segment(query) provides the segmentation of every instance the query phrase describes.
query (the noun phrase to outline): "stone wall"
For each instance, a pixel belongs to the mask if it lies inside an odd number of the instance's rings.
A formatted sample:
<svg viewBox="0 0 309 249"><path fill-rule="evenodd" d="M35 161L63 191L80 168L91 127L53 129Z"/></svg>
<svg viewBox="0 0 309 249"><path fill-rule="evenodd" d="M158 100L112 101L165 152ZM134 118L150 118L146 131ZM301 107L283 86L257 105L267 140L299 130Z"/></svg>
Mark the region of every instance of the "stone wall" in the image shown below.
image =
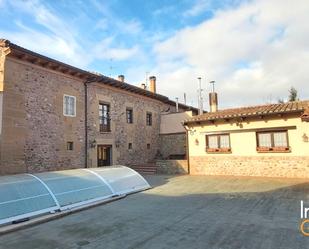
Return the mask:
<svg viewBox="0 0 309 249"><path fill-rule="evenodd" d="M112 156L113 164L120 164L127 165L142 164L153 161L160 147L159 138L160 113L168 108L168 106L159 101L132 94L97 84L94 84L88 87L89 102L88 123L89 130L88 134L90 142L96 140L97 144L110 144L113 148ZM100 102L107 102L110 106L111 128L111 132L105 133L100 132L98 115ZM96 156L96 148L89 150L89 163L90 167L97 167ZM129 124L126 120L126 110L127 106L133 110L133 123ZM147 127L146 123L146 112L152 112L152 125ZM128 143L132 143L132 149L128 150ZM147 148L147 144L150 144L150 149Z"/></svg>
<svg viewBox="0 0 309 249"><path fill-rule="evenodd" d="M185 155L186 153L186 135L185 133L181 133L179 134L160 134L160 154L162 155L163 159L168 159L170 155Z"/></svg>
<svg viewBox="0 0 309 249"><path fill-rule="evenodd" d="M26 172L35 172L85 167L85 96L83 80L79 78L6 56L4 68L3 114L2 133L0 137L0 174L6 174ZM113 164L143 164L154 160L160 147L159 127L160 127L160 116L162 112L175 111L175 107L157 100L118 89L103 84L95 83L89 85L88 100L88 166L97 167L97 147L91 148L90 143L95 141L97 145L102 144L109 144L113 146ZM100 133L99 128L99 101L110 103L112 132L107 133ZM67 117L63 115L63 94L76 96L76 117ZM126 107L133 107L133 124L126 124ZM146 126L146 112L152 112L152 126ZM74 151L67 150L66 145L69 141L74 143ZM132 143L133 148L129 150L128 143ZM149 143L151 148L146 148Z"/></svg>
<svg viewBox="0 0 309 249"><path fill-rule="evenodd" d="M83 83L75 78L33 65L27 63L23 63L13 59L6 59L5 68L3 106L3 123L1 141L1 174L27 172L33 172L64 169L71 168L79 168L84 166L84 92ZM77 100L77 117L65 117L63 114L63 94L74 95ZM66 141L72 141L74 144L74 151L68 151L66 147Z"/></svg>
<svg viewBox="0 0 309 249"><path fill-rule="evenodd" d="M278 177L303 178L309 178L309 156L235 156L229 155L227 156L190 156L190 173L193 175L223 175L246 176Z"/></svg>
<svg viewBox="0 0 309 249"><path fill-rule="evenodd" d="M162 174L186 174L188 173L188 169L187 160L157 160L156 163L157 169L157 173Z"/></svg>

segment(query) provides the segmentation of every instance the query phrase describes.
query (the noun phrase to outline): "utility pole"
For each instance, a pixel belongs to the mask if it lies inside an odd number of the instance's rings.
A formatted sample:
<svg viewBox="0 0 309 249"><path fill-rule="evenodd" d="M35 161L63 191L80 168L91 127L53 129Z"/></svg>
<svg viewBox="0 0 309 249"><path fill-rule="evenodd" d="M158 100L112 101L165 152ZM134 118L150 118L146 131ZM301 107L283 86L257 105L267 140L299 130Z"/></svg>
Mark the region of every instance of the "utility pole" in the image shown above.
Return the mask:
<svg viewBox="0 0 309 249"><path fill-rule="evenodd" d="M203 91L201 87L201 79L203 78L199 77L197 78L199 82L198 95L198 103L199 111L199 115L203 114L203 102L202 91Z"/></svg>

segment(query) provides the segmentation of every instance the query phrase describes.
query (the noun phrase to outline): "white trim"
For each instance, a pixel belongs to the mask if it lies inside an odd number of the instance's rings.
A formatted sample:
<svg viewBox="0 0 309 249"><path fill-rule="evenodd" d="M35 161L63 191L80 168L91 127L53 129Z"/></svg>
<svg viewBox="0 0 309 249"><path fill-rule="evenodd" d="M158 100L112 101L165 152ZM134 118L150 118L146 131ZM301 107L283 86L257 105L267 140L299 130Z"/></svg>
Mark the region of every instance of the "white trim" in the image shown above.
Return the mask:
<svg viewBox="0 0 309 249"><path fill-rule="evenodd" d="M81 191L93 189L104 187L104 185L96 185L94 186L93 186L85 188L81 188L72 190L59 193L55 194L55 196L59 196L71 193L81 192Z"/></svg>
<svg viewBox="0 0 309 249"><path fill-rule="evenodd" d="M111 199L116 196L112 195L108 195L103 197L99 197L94 199L90 199L85 201L79 202L72 204L67 205L60 208L61 212L62 211L75 208L76 207L81 207L88 204L97 202L102 200Z"/></svg>
<svg viewBox="0 0 309 249"><path fill-rule="evenodd" d="M146 187L151 188L151 187L144 177L142 176L136 171L129 167L123 166L120 167L127 168L131 171L138 175L146 184Z"/></svg>
<svg viewBox="0 0 309 249"><path fill-rule="evenodd" d="M76 117L76 103L77 105L76 101L76 97L71 95L65 94L63 96L63 115L69 117ZM73 98L74 100L74 115L72 115L66 114L65 109L65 97Z"/></svg>
<svg viewBox="0 0 309 249"><path fill-rule="evenodd" d="M98 177L103 183L104 181L104 184L106 184L113 194L113 195L117 194L110 184L100 175L96 172L95 172L90 169L81 169L83 170L91 173Z"/></svg>
<svg viewBox="0 0 309 249"><path fill-rule="evenodd" d="M48 196L51 194L47 193L45 194L37 195L29 197L21 198L7 201L1 202L0 201L0 205L11 203L18 202L20 201L33 199L44 196Z"/></svg>
<svg viewBox="0 0 309 249"><path fill-rule="evenodd" d="M46 184L45 182L38 177L32 174L25 174L31 176L40 182L46 189L49 193L53 199L58 208L59 209L60 209L60 205L57 199L51 190Z"/></svg>
<svg viewBox="0 0 309 249"><path fill-rule="evenodd" d="M42 214L52 212L60 209L57 207L50 207L52 208L48 208L32 212L24 214L11 217L10 218L0 219L0 223L1 225L4 224L19 220L21 219L28 218Z"/></svg>

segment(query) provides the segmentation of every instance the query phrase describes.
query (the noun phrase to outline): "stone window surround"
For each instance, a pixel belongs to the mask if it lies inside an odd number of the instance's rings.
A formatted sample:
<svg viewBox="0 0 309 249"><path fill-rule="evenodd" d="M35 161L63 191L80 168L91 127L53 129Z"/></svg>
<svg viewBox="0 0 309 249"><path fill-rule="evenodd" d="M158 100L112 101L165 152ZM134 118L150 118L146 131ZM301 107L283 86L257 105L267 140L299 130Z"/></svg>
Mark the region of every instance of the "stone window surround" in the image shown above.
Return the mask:
<svg viewBox="0 0 309 249"><path fill-rule="evenodd" d="M106 117L108 120L107 128L108 128L107 130L101 129L101 124L99 124L99 132L102 133L111 133L112 131L111 113L111 106L110 102L104 101L99 101L98 106L100 107L100 105L104 105L108 106L108 116ZM99 119L101 118L100 113L100 108L99 110ZM100 120L99 121L100 123Z"/></svg>
<svg viewBox="0 0 309 249"><path fill-rule="evenodd" d="M67 141L67 151L73 151L74 149L74 145L73 141Z"/></svg>
<svg viewBox="0 0 309 249"><path fill-rule="evenodd" d="M152 126L152 112L148 112L147 110L146 115L146 125L148 126Z"/></svg>
<svg viewBox="0 0 309 249"><path fill-rule="evenodd" d="M63 96L63 115L67 117L76 117L76 97L71 95L65 94ZM72 115L66 113L65 99L66 97L73 98L74 100L74 114Z"/></svg>
<svg viewBox="0 0 309 249"><path fill-rule="evenodd" d="M134 120L133 109L132 107L126 107L126 120L127 124L133 124ZM130 114L130 118L129 116Z"/></svg>

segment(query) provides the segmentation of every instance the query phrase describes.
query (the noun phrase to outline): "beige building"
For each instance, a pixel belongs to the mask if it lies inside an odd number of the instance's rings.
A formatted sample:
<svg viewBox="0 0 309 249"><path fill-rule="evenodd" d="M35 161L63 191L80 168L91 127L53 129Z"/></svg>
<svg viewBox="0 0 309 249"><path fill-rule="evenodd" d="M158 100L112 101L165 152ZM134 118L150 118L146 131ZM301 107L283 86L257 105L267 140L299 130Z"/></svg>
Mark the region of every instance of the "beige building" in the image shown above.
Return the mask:
<svg viewBox="0 0 309 249"><path fill-rule="evenodd" d="M149 90L145 89L145 85L138 87L125 83L122 74L117 80L85 71L60 62L20 47L6 40L0 40L0 174L53 170L72 168L93 167L117 164L133 165L151 162L160 153L160 127L162 114L189 111L196 113L197 109L172 101L166 97L156 93L156 80L154 76L150 77L150 85Z"/></svg>
<svg viewBox="0 0 309 249"><path fill-rule="evenodd" d="M309 177L309 101L300 101L281 104L275 104L220 110L217 110L217 97L216 93L211 93L210 98L211 112L190 118L185 121L184 125L187 130L189 146L188 152L189 170L192 175L226 175L249 176L286 177L296 177L298 178Z"/></svg>

